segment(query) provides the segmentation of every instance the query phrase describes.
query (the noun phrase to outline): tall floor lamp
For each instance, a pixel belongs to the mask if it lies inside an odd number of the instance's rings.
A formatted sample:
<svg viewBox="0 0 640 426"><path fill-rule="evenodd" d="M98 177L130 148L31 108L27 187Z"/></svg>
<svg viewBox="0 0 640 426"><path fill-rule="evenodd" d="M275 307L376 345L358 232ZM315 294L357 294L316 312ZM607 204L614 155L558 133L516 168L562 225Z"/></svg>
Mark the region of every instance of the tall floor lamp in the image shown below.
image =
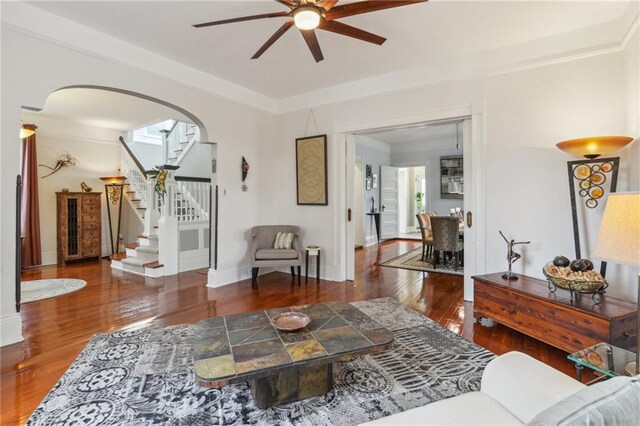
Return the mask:
<svg viewBox="0 0 640 426"><path fill-rule="evenodd" d="M99 177L105 184L105 195L107 202L107 210L109 229L109 234L111 246L111 255L115 254L119 247L119 239L121 223L123 188L126 177L122 176L112 176L108 177ZM113 230L110 204L113 205L118 205L118 216L116 238L116 242L114 246Z"/></svg>
<svg viewBox="0 0 640 426"><path fill-rule="evenodd" d="M640 192L627 192L609 195L594 247L593 256L601 260L625 265L640 266ZM636 335L636 360L626 365L625 369L629 375L640 374L640 274L638 274L638 293L637 297L638 315L638 321Z"/></svg>
<svg viewBox="0 0 640 426"><path fill-rule="evenodd" d="M605 199L607 184L611 193L616 192L617 180L619 165L619 157L602 158L601 156L615 152L633 141L633 138L625 136L597 136L570 140L561 142L556 145L560 150L586 159L567 162L570 191L572 218L575 252L576 258L582 258L578 220L578 213L577 204L579 199L583 199L586 207L590 209L596 208L601 200ZM604 276L606 272L606 262L601 262L600 273ZM576 185L578 190L576 195Z"/></svg>

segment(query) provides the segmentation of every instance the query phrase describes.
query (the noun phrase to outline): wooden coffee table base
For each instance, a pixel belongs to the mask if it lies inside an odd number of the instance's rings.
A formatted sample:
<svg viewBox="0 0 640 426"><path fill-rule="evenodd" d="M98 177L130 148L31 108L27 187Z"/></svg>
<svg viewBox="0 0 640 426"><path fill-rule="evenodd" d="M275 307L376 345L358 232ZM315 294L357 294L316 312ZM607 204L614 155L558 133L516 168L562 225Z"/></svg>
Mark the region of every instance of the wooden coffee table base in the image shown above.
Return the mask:
<svg viewBox="0 0 640 426"><path fill-rule="evenodd" d="M282 372L276 375L258 379L249 380L250 385L255 404L259 409L264 409L291 402L298 401L312 397L326 394L332 387L332 363L322 365L306 367L292 371L288 371Z"/></svg>

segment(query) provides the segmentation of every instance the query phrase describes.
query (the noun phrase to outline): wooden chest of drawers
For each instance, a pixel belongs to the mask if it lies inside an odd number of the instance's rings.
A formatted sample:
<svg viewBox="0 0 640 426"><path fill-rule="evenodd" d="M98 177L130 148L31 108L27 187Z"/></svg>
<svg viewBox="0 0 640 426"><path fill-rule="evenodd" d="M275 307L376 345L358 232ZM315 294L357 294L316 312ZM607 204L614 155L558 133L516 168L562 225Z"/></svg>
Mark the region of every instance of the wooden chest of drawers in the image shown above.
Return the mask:
<svg viewBox="0 0 640 426"><path fill-rule="evenodd" d="M89 193L83 192L57 192L57 255L58 265L67 262L100 257L102 253L101 234L101 193L93 192Z"/></svg>
<svg viewBox="0 0 640 426"><path fill-rule="evenodd" d="M603 295L601 305L595 305L590 295L585 294L577 296L577 300L571 301L569 292L561 289L552 294L548 289L546 281L525 276L519 276L519 280L509 281L502 279L501 274L474 276L474 312L476 317L488 317L506 326L568 352L573 352L600 342L607 342L619 347L631 350L635 349L637 326L637 305Z"/></svg>

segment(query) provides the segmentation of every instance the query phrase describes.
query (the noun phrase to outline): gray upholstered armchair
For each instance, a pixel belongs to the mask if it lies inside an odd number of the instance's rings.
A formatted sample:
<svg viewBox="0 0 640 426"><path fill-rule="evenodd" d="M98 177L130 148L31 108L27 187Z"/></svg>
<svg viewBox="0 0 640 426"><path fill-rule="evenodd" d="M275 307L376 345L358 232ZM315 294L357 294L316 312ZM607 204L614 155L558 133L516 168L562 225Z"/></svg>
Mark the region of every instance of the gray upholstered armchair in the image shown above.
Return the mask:
<svg viewBox="0 0 640 426"><path fill-rule="evenodd" d="M298 277L298 285L301 285L301 266L303 262L303 253L299 236L300 232L298 226L282 225L254 226L251 231L251 256L252 276L253 286L255 287L258 274L260 267L275 267L290 266L292 275L295 276L295 272L294 267L297 267ZM277 232L289 232L294 234L293 242L290 249L275 249L274 244Z"/></svg>

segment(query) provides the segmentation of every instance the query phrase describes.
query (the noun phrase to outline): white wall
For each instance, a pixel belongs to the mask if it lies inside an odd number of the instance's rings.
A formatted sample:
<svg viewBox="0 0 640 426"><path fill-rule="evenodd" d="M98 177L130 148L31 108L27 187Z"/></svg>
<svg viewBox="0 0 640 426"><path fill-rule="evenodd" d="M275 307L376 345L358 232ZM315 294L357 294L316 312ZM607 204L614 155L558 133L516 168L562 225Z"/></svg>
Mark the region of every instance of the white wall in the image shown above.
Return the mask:
<svg viewBox="0 0 640 426"><path fill-rule="evenodd" d="M125 136L126 141L128 142L129 146L136 156L145 170L150 170L163 163L162 145L142 142L134 142Z"/></svg>
<svg viewBox="0 0 640 426"><path fill-rule="evenodd" d="M42 240L42 260L44 265L55 264L57 260L56 223L56 192L66 187L72 192L82 192L80 185L83 181L96 192L104 192L104 184L98 177L118 175L121 161L121 146L118 141L119 131L83 125L64 119L40 116L36 114L27 112L22 114L22 121L38 125L36 137L38 163L53 167L62 153L68 153L78 161L76 166L64 168L52 175L42 178L52 171L45 167L38 167L38 173L41 240ZM110 255L106 202L102 194L102 255ZM129 218L123 208L122 229L125 243L131 240L127 234Z"/></svg>
<svg viewBox="0 0 640 426"><path fill-rule="evenodd" d="M515 271L542 278L541 267L558 253L572 253L571 217L566 176L566 161L573 159L554 146L558 141L588 135L627 133L630 128L627 121L638 122L638 116L628 118L627 77L629 72L639 76L637 64L625 69L626 50L509 73L424 87L316 108L314 112L320 132L329 134L329 186L333 195L337 192L341 165L336 162L338 152L345 149L332 137L334 130L355 123L367 123L468 105L483 111L484 122L485 210L474 212L475 220L486 223L486 264L478 266L478 272L500 271L506 268L504 243L498 233L498 229L517 239L532 239L532 244L524 249L524 259L514 265ZM337 207L338 200L332 196L330 204L335 208L313 208L313 215L295 205L295 178L293 153L288 147L295 138L303 134L306 112L297 112L283 116L283 127L277 150L277 163L280 170L277 186L283 189L278 215L294 220L311 234L317 244L326 247L327 278L339 277L338 240L339 225L343 214ZM610 294L630 299L636 290L632 282L617 282L615 274L611 274ZM623 167L638 161L623 154ZM335 223L331 232L317 223ZM628 183L631 188L639 188L638 181ZM625 49L634 48L630 42Z"/></svg>
<svg viewBox="0 0 640 426"><path fill-rule="evenodd" d="M2 345L20 340L20 317L15 312L14 267L15 261L14 230L15 210L15 180L19 172L20 146L17 133L22 106L42 108L48 95L59 88L80 84L113 87L157 98L186 109L201 120L208 132L208 139L218 143L218 181L222 194L219 205L219 270L213 275L215 282L230 282L249 276L248 261L247 229L253 224L274 223L273 200L265 197L278 191L270 188L273 183L270 178L275 160L270 146L274 145L278 122L271 114L174 83L170 80L50 42L2 25L2 131L0 183L2 204L0 219L2 239L0 258L1 315ZM248 181L249 191L241 192L240 162L242 155L246 156L252 167Z"/></svg>
<svg viewBox="0 0 640 426"><path fill-rule="evenodd" d="M425 165L428 175L427 189L428 209L437 211L440 215L448 215L451 208L463 208L463 199L446 199L441 197L440 190L440 156L461 155L461 151L454 148L445 148L443 149L427 149L419 151L403 152L391 152L391 164L394 166L413 166L421 164Z"/></svg>

